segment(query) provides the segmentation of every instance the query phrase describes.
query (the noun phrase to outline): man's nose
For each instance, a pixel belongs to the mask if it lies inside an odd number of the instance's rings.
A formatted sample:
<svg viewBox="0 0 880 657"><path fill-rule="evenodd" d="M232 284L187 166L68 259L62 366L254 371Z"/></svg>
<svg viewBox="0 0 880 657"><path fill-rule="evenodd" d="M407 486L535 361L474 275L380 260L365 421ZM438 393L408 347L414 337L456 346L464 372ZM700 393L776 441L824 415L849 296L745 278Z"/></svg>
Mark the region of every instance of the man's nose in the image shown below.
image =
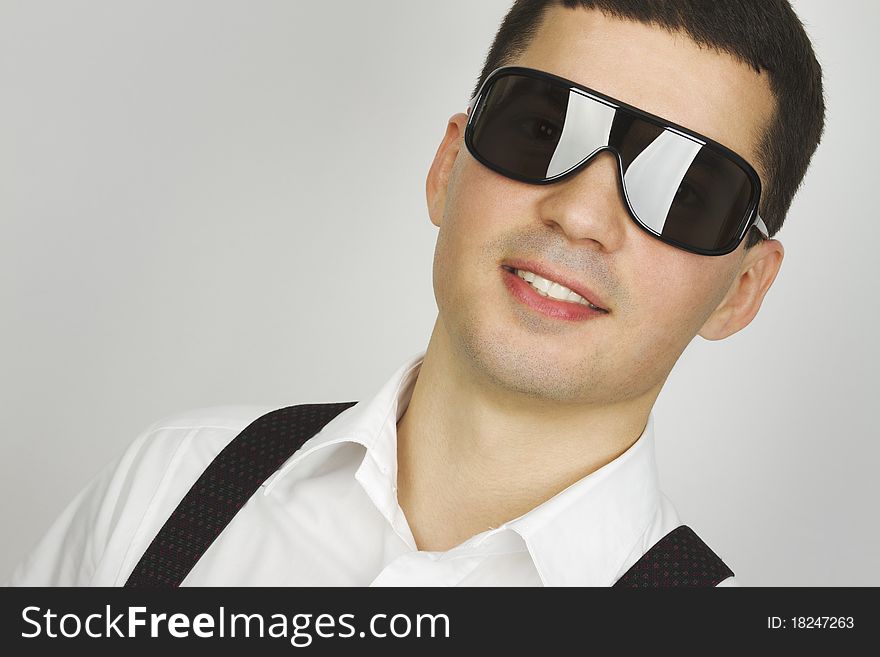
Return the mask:
<svg viewBox="0 0 880 657"><path fill-rule="evenodd" d="M602 149L562 180L545 186L546 192L540 203L539 210L542 221L556 230L560 230L574 243L594 242L606 251L613 251L621 247L630 220L619 180L619 166L616 154L609 149Z"/></svg>

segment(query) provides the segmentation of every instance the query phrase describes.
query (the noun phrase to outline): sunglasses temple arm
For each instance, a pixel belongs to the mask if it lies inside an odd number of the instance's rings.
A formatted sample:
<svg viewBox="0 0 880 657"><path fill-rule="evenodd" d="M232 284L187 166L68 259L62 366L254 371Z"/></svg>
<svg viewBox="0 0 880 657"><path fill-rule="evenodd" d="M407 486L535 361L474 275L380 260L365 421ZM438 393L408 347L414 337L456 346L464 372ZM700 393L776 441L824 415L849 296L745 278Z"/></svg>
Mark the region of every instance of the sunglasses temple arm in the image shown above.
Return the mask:
<svg viewBox="0 0 880 657"><path fill-rule="evenodd" d="M763 235L765 239L769 239L769 231L766 225L760 215L756 212L756 218L754 224Z"/></svg>

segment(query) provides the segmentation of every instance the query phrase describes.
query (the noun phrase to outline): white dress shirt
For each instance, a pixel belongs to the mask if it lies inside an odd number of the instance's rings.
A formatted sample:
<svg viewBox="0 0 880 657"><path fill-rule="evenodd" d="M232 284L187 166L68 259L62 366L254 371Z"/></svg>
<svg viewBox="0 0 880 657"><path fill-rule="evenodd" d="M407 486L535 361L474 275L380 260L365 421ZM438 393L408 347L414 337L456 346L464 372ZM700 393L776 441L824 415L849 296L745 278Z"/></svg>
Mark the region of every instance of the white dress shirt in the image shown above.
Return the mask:
<svg viewBox="0 0 880 657"><path fill-rule="evenodd" d="M519 517L475 535L447 551L418 551L406 518L397 501L397 422L408 405L425 351L411 356L371 399L347 408L307 442L256 491L182 582L182 586L610 586L655 543L681 523L673 505L658 488L652 412L641 437L624 453ZM144 430L117 459L110 463L72 500L6 583L15 586L122 586L174 508L217 454L250 423L276 406L224 406L193 410L166 417ZM718 586L740 586L732 576Z"/></svg>

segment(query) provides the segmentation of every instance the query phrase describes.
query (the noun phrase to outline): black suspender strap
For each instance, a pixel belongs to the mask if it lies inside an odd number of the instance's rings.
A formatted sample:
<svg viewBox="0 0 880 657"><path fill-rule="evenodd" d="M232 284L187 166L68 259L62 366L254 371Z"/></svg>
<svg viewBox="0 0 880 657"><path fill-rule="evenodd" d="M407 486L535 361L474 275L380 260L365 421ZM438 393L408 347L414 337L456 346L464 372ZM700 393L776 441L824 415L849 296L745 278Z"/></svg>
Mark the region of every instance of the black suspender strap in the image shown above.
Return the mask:
<svg viewBox="0 0 880 657"><path fill-rule="evenodd" d="M217 455L184 497L155 537L125 583L125 587L178 587L213 542L260 486L271 475L310 438L317 434L335 416L358 402L295 405L272 411L253 421ZM687 525L680 525L654 544L613 586L643 588L678 587L714 587L722 580L735 574Z"/></svg>
<svg viewBox="0 0 880 657"><path fill-rule="evenodd" d="M681 525L668 533L650 548L613 586L618 587L650 588L673 587L714 587L722 580L735 574L710 547L687 525Z"/></svg>
<svg viewBox="0 0 880 657"><path fill-rule="evenodd" d="M184 497L153 540L127 580L125 587L178 587L212 543L265 480L273 473L297 450L337 415L358 402L297 405L274 410L254 420L217 455Z"/></svg>

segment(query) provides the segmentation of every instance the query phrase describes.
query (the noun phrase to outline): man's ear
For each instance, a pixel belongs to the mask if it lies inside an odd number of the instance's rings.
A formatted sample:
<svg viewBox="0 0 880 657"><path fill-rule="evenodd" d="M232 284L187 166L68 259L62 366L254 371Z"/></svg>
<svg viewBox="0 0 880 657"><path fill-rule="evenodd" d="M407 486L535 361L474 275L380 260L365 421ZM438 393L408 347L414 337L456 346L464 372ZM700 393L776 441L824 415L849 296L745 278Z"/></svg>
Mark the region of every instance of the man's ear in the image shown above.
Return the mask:
<svg viewBox="0 0 880 657"><path fill-rule="evenodd" d="M435 155L426 179L426 195L429 214L432 223L439 227L443 216L451 173L459 152L463 144L464 131L468 118L468 114L458 112L449 119L444 137Z"/></svg>
<svg viewBox="0 0 880 657"><path fill-rule="evenodd" d="M746 251L737 275L724 298L705 322L698 334L706 340L718 340L723 339L737 332L749 324L756 315L767 292L778 274L784 255L782 243L774 239L765 239Z"/></svg>

